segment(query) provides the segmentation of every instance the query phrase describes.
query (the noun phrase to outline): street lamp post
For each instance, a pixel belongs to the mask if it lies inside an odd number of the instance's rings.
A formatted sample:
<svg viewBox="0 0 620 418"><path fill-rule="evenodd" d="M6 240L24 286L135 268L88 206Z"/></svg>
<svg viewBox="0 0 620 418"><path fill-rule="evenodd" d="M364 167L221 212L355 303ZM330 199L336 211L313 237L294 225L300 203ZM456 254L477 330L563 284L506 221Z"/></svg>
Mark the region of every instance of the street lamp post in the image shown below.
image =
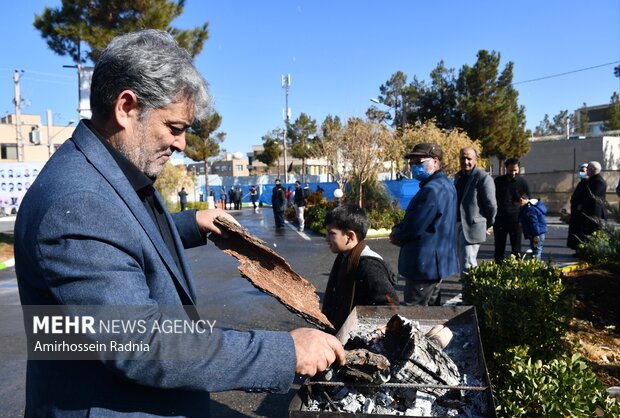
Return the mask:
<svg viewBox="0 0 620 418"><path fill-rule="evenodd" d="M393 166L394 164L393 160L391 160L390 163L390 180L393 180L393 174L394 170ZM381 102L376 98L371 98L370 101L374 103L379 104L385 105L385 104ZM397 103L397 101L395 101L394 110L395 114L394 115L394 123L396 123ZM394 127L395 131L397 130L396 126L395 128ZM388 112L387 112L385 113L390 113Z"/></svg>
<svg viewBox="0 0 620 418"><path fill-rule="evenodd" d="M54 151L53 139L63 132L66 129L75 123L75 120L70 120L67 126L64 126L61 130L56 133L52 135L53 122L52 117L52 111L48 109L47 112L47 125L48 147L48 154L50 159Z"/></svg>
<svg viewBox="0 0 620 418"><path fill-rule="evenodd" d="M287 75L282 75L282 86L285 90L285 125L285 129L283 137L283 143L284 165L284 170L285 184L289 183L288 182L287 161L287 147L286 142L290 120L290 110L288 106L288 96L289 90L291 83L291 78L290 74L285 74Z"/></svg>

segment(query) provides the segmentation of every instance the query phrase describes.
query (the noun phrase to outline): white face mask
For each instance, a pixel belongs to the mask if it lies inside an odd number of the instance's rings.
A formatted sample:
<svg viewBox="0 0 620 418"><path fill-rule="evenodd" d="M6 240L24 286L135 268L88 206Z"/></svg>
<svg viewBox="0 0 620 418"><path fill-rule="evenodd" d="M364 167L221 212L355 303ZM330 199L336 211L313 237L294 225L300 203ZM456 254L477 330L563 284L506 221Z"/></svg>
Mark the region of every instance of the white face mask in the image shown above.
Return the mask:
<svg viewBox="0 0 620 418"><path fill-rule="evenodd" d="M585 179L587 176L587 172L580 171L579 173L578 171L578 178L581 179Z"/></svg>

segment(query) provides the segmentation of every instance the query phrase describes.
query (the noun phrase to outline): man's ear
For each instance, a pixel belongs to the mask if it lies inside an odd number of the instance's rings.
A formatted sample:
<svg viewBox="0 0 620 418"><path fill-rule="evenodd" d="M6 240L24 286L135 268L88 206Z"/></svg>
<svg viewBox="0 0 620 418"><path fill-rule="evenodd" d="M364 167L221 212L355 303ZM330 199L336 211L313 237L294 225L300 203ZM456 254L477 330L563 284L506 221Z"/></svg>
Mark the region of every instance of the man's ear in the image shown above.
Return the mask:
<svg viewBox="0 0 620 418"><path fill-rule="evenodd" d="M130 128L135 121L137 121L139 114L139 108L136 94L130 90L124 90L117 97L114 108L114 117L116 122L122 127L126 129Z"/></svg>

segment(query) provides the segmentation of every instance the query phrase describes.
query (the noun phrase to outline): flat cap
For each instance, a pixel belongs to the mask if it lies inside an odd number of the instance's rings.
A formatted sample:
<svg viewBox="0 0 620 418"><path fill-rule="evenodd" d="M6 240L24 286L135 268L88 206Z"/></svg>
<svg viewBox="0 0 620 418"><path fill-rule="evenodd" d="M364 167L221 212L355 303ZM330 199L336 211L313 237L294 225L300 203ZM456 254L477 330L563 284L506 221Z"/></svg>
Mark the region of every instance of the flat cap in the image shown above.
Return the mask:
<svg viewBox="0 0 620 418"><path fill-rule="evenodd" d="M411 158L415 156L426 157L435 157L442 161L443 153L440 145L431 143L420 143L415 145L411 152L404 155L404 158Z"/></svg>

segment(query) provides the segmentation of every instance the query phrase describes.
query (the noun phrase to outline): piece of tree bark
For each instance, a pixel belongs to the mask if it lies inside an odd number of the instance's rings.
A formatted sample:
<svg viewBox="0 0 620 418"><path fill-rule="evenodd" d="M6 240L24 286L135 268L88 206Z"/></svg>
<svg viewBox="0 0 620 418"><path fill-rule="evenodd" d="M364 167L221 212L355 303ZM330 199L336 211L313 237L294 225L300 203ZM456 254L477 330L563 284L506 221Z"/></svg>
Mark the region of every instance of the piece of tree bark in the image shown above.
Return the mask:
<svg viewBox="0 0 620 418"><path fill-rule="evenodd" d="M215 222L217 226L225 232L226 238L213 233L209 237L219 249L239 260L241 264L238 268L242 276L247 278L257 289L273 296L293 312L299 315L312 324L322 329L334 331L334 327L320 310L319 298L313 285L294 271L288 263L279 255L268 247L265 242L253 235L245 228L224 218L218 217Z"/></svg>

